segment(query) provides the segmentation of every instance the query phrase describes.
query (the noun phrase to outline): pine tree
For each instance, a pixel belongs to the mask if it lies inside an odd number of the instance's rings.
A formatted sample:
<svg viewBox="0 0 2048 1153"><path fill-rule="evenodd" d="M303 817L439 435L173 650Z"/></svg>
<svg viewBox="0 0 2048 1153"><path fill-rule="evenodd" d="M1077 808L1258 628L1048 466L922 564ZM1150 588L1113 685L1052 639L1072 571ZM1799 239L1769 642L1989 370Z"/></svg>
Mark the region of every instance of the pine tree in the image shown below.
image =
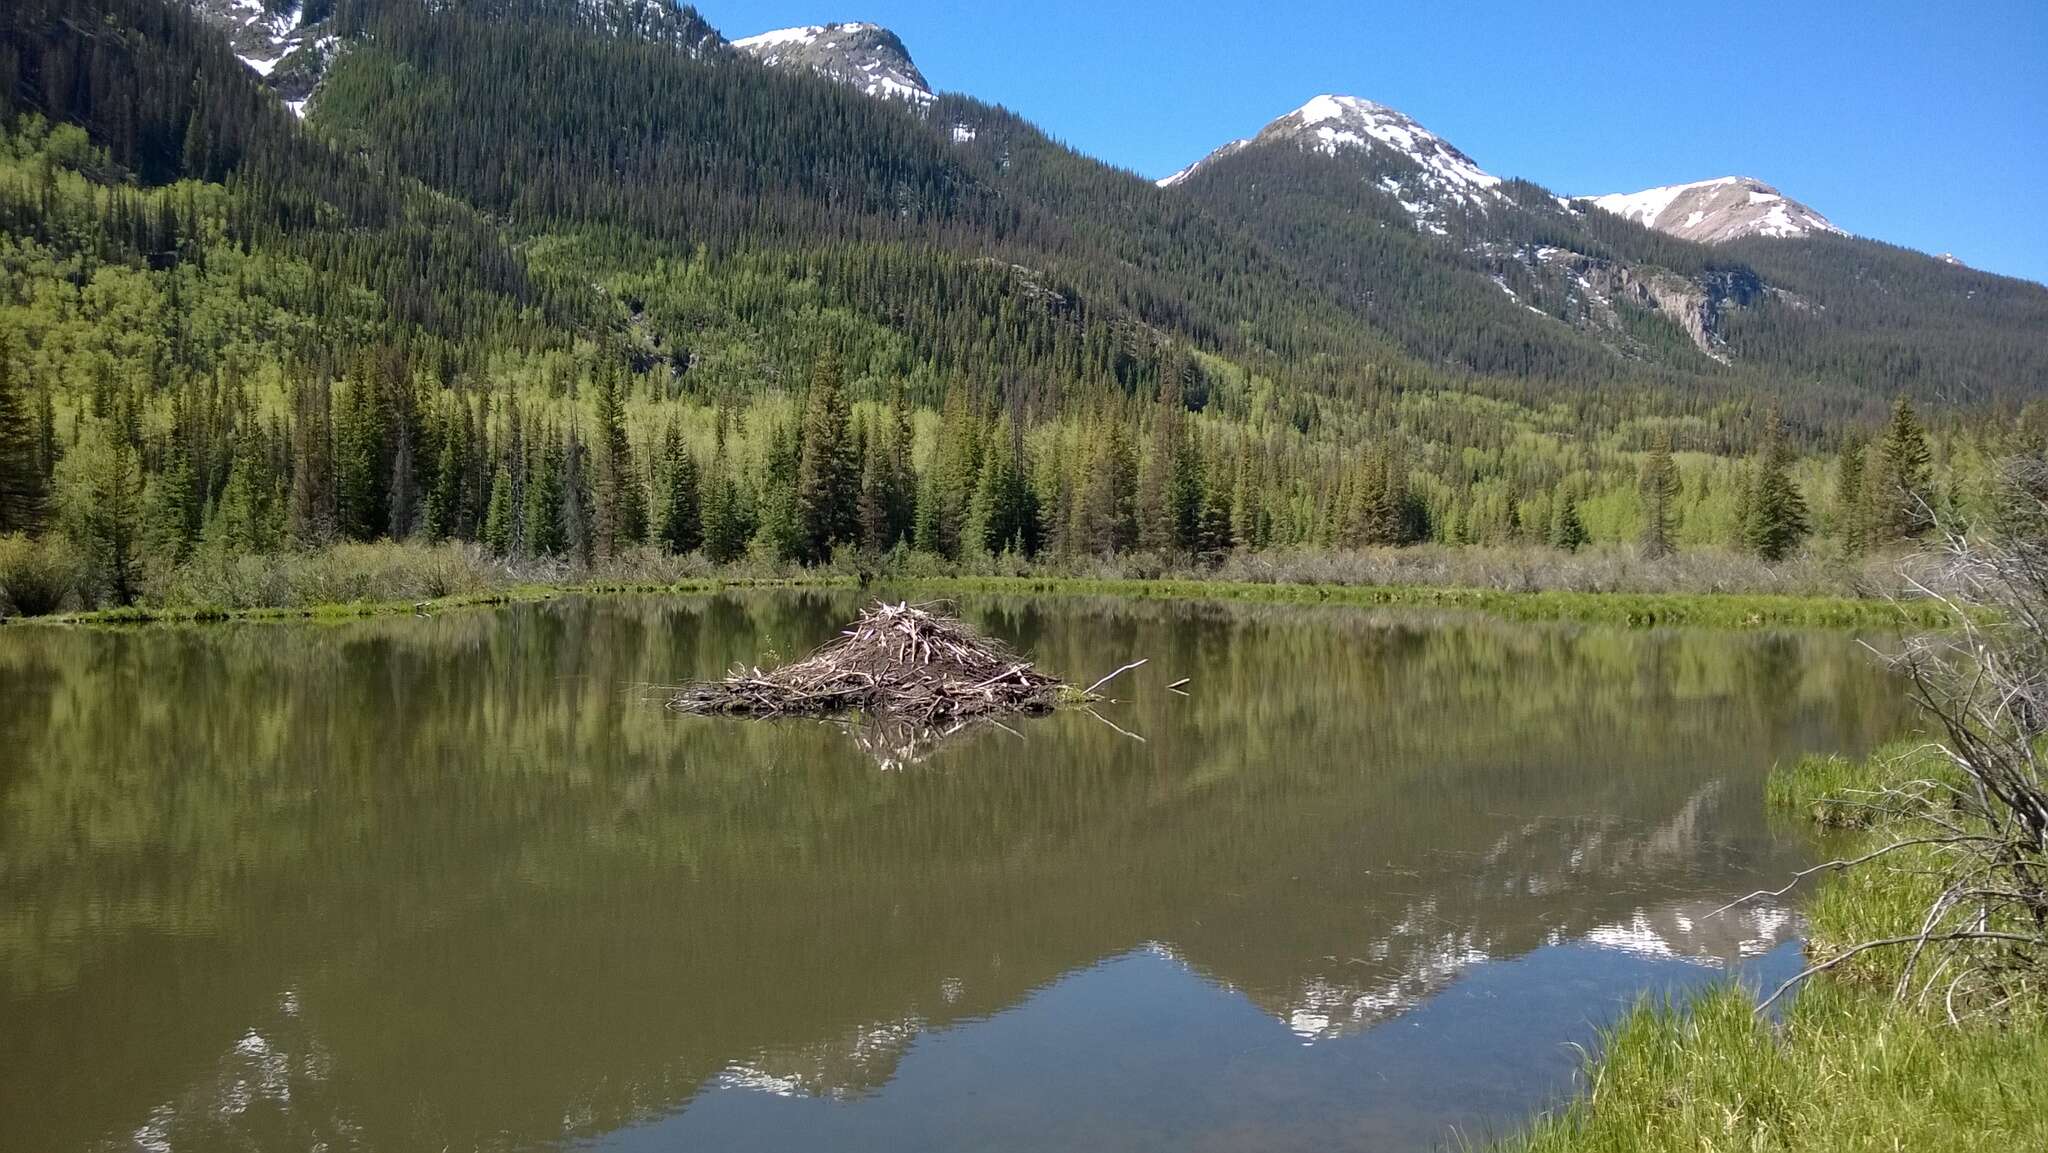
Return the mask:
<svg viewBox="0 0 2048 1153"><path fill-rule="evenodd" d="M288 516L288 532L293 545L302 548L319 548L333 541L337 525L333 423L329 382L324 377L299 385L295 392L293 436L293 461Z"/></svg>
<svg viewBox="0 0 2048 1153"><path fill-rule="evenodd" d="M275 476L258 430L246 424L237 435L230 472L208 528L209 546L222 549L229 555L271 552L281 540Z"/></svg>
<svg viewBox="0 0 2048 1153"><path fill-rule="evenodd" d="M51 388L46 385L40 390L38 420L38 460L43 481L46 511L60 456L56 437L54 402Z"/></svg>
<svg viewBox="0 0 2048 1153"><path fill-rule="evenodd" d="M1644 463L1639 480L1643 517L1641 544L1643 555L1653 559L1669 555L1674 549L1673 535L1676 506L1681 493L1680 477L1673 459L1669 431L1659 430L1653 438L1650 454Z"/></svg>
<svg viewBox="0 0 2048 1153"><path fill-rule="evenodd" d="M1185 492L1187 474L1184 385L1177 367L1162 367L1162 377L1154 413L1151 447L1142 464L1139 475L1137 496L1140 545L1147 550L1165 553L1179 551L1188 537Z"/></svg>
<svg viewBox="0 0 2048 1153"><path fill-rule="evenodd" d="M978 482L983 445L980 425L965 390L956 383L949 390L945 399L936 453L919 492L917 548L956 559L960 554L969 506Z"/></svg>
<svg viewBox="0 0 2048 1153"><path fill-rule="evenodd" d="M387 492L388 508L388 535L396 541L411 537L419 521L417 470L415 459L415 425L411 415L411 405L401 392L401 399L393 414L394 435Z"/></svg>
<svg viewBox="0 0 2048 1153"><path fill-rule="evenodd" d="M645 537L646 507L625 426L624 385L616 365L609 365L598 373L596 384L596 439L591 467L592 487L591 547L597 559L612 559Z"/></svg>
<svg viewBox="0 0 2048 1153"><path fill-rule="evenodd" d="M763 467L755 497L752 547L776 561L801 561L805 542L795 486L801 457L800 439L794 426L777 422L767 430Z"/></svg>
<svg viewBox="0 0 2048 1153"><path fill-rule="evenodd" d="M140 591L142 568L142 504L143 482L137 453L114 419L95 419L64 458L58 483L67 531L86 562L85 584L98 596L123 606L132 604Z"/></svg>
<svg viewBox="0 0 2048 1153"><path fill-rule="evenodd" d="M542 557L561 556L568 548L568 539L562 523L562 512L566 499L564 488L564 452L557 433L551 428L529 439L529 452L533 458L526 489L524 520L527 550L532 555Z"/></svg>
<svg viewBox="0 0 2048 1153"><path fill-rule="evenodd" d="M515 549L516 535L516 519L515 508L517 501L510 470L502 460L497 466L491 490L491 496L484 520L482 538L485 545L494 555L510 556Z"/></svg>
<svg viewBox="0 0 2048 1153"><path fill-rule="evenodd" d="M25 400L24 382L18 378L11 341L0 336L0 534L37 532L43 525L47 509L46 477L40 459L39 438Z"/></svg>
<svg viewBox="0 0 2048 1153"><path fill-rule="evenodd" d="M1078 511L1080 546L1093 554L1106 555L1128 551L1137 545L1140 533L1137 514L1138 466L1135 450L1123 422L1107 416L1100 421L1079 498Z"/></svg>
<svg viewBox="0 0 2048 1153"><path fill-rule="evenodd" d="M364 370L350 379L343 391L334 430L335 478L339 527L342 535L355 540L369 540L385 532L390 524L385 495L391 468L386 452L387 414L379 385L364 361Z"/></svg>
<svg viewBox="0 0 2048 1153"><path fill-rule="evenodd" d="M1866 549L1868 542L1865 484L1865 447L1861 436L1852 431L1845 440L1839 454L1835 500L1836 530L1846 554L1853 556L1859 555Z"/></svg>
<svg viewBox="0 0 2048 1153"><path fill-rule="evenodd" d="M663 550L673 555L685 555L696 551L702 546L704 537L697 465L693 455L684 444L679 426L671 419L664 434L663 449L664 498L659 536Z"/></svg>
<svg viewBox="0 0 2048 1153"><path fill-rule="evenodd" d="M1761 558L1770 561L1780 560L1791 554L1810 532L1807 505L1790 473L1794 455L1785 438L1777 411L1773 408L1767 415L1755 474L1751 486L1744 533L1745 544Z"/></svg>
<svg viewBox="0 0 2048 1153"><path fill-rule="evenodd" d="M871 432L866 420L857 423L855 441L859 447L860 477L858 516L859 529L858 538L862 552L873 557L888 547L890 539L889 487L887 453L881 441L879 432Z"/></svg>
<svg viewBox="0 0 2048 1153"><path fill-rule="evenodd" d="M834 545L859 539L859 466L850 437L848 406L843 393L837 359L825 356L815 365L803 419L795 488L796 513L799 527L799 545L795 558L814 564L829 560Z"/></svg>
<svg viewBox="0 0 2048 1153"><path fill-rule="evenodd" d="M743 555L755 529L746 513L727 450L727 413L722 407L717 416L713 453L702 511L703 546L707 559L718 564L731 563Z"/></svg>
<svg viewBox="0 0 2048 1153"><path fill-rule="evenodd" d="M1549 545L1569 553L1575 552L1588 542L1589 537L1579 512L1576 498L1568 491L1560 491L1553 502L1553 517L1549 532Z"/></svg>
<svg viewBox="0 0 2048 1153"><path fill-rule="evenodd" d="M1231 511L1231 534L1234 547L1255 552L1264 546L1263 536L1264 510L1263 493L1256 478L1249 448L1241 446L1235 467L1230 501Z"/></svg>
<svg viewBox="0 0 2048 1153"><path fill-rule="evenodd" d="M590 481L589 454L576 423L572 421L566 432L562 456L560 520L565 552L576 564L588 568L596 562L597 535L592 508L593 496Z"/></svg>
<svg viewBox="0 0 2048 1153"><path fill-rule="evenodd" d="M427 495L424 528L429 540L440 540L465 536L462 515L465 477L469 448L465 426L457 410L460 405L444 409L433 483Z"/></svg>
<svg viewBox="0 0 2048 1153"><path fill-rule="evenodd" d="M917 479L913 465L915 430L913 415L906 390L899 381L892 395L892 422L884 467L886 529L881 544L885 549L909 538L912 532L915 513Z"/></svg>
<svg viewBox="0 0 2048 1153"><path fill-rule="evenodd" d="M159 471L145 486L144 536L150 550L172 564L182 563L189 558L200 539L204 526L203 505L195 493L196 480L184 434L175 418Z"/></svg>
<svg viewBox="0 0 2048 1153"><path fill-rule="evenodd" d="M1909 401L1903 396L1896 401L1890 423L1877 446L1876 458L1866 470L1869 496L1867 532L1871 544L1886 543L1918 536L1932 527L1931 458L1925 434Z"/></svg>
<svg viewBox="0 0 2048 1153"><path fill-rule="evenodd" d="M1018 432L1007 415L999 421L988 440L969 521L975 527L980 547L994 556L1010 551L1028 557L1037 553L1039 530L1037 499L1030 487L1020 456L1021 446Z"/></svg>

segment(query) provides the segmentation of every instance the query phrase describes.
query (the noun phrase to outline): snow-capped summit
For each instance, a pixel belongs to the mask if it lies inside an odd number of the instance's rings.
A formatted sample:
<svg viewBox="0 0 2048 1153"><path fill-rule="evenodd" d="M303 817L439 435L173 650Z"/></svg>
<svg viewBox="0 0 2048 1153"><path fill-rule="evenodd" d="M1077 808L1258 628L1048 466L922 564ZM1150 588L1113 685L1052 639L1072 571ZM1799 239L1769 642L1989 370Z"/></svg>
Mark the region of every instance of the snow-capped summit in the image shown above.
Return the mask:
<svg viewBox="0 0 2048 1153"><path fill-rule="evenodd" d="M1217 158L1251 147L1285 143L1333 156L1356 154L1371 158L1393 158L1396 164L1380 170L1377 186L1394 195L1427 231L1444 231L1435 218L1451 207L1480 209L1497 199L1501 179L1483 170L1469 156L1396 109L1359 97L1324 94L1268 124L1257 136L1228 144L1197 163L1158 182L1161 187L1174 187Z"/></svg>
<svg viewBox="0 0 2048 1153"><path fill-rule="evenodd" d="M1791 238L1820 233L1847 234L1810 207L1786 197L1775 188L1753 178L1730 176L1705 181L1654 188L1635 193L1602 195L1589 198L1599 208L1636 221L1652 229L1684 239L1714 244L1752 236Z"/></svg>
<svg viewBox="0 0 2048 1153"><path fill-rule="evenodd" d="M932 101L935 96L899 38L890 30L871 23L840 23L777 30L736 40L732 45L772 67L806 67L833 80L852 86L871 96L903 99L917 105Z"/></svg>

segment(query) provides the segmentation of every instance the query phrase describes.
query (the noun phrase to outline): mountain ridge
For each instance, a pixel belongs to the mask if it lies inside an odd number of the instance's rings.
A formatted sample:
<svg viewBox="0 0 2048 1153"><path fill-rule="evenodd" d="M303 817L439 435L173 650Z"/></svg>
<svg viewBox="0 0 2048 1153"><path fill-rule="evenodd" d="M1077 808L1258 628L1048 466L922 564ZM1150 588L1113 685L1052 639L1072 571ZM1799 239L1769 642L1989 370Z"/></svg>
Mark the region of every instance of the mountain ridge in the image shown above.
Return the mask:
<svg viewBox="0 0 2048 1153"><path fill-rule="evenodd" d="M1716 244L1752 236L1776 239L1798 238L1819 233L1848 234L1811 207L1783 195L1778 189L1750 176L1726 176L1707 180L1650 188L1638 192L1581 197L1602 209L1678 238Z"/></svg>
<svg viewBox="0 0 2048 1153"><path fill-rule="evenodd" d="M899 36L888 29L873 23L849 22L778 29L731 41L732 47L757 59L766 66L806 68L872 96L925 105L936 97Z"/></svg>

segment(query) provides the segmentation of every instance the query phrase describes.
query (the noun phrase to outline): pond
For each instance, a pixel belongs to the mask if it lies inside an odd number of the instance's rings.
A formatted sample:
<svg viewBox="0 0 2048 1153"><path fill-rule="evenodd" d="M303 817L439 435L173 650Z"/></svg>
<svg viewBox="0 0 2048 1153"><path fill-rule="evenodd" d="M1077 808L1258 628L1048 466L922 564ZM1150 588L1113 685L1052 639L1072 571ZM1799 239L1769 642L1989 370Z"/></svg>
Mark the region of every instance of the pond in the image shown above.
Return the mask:
<svg viewBox="0 0 2048 1153"><path fill-rule="evenodd" d="M1771 764L1807 751L1861 752L1898 732L1908 714L1902 688L1847 634L1642 632L1332 608L970 598L965 617L1083 684L1139 656L1149 663L1109 686L1122 703L924 740L812 721L768 723L671 715L654 686L798 653L829 638L863 603L851 593L587 599L349 623L0 632L0 1149L1412 1150L1500 1135L1571 1091L1584 1044L1631 1002L1733 975L1758 982L1796 970L1798 923L1783 904L1706 914L1813 859L1803 831L1768 819L1761 790Z"/></svg>

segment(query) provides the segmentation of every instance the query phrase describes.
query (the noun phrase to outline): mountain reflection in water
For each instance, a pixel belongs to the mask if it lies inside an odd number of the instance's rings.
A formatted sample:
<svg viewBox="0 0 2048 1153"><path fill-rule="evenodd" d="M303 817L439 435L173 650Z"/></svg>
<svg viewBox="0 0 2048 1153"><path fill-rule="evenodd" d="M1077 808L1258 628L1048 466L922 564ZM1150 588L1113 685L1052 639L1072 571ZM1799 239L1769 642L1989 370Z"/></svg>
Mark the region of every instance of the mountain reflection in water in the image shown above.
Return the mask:
<svg viewBox="0 0 2048 1153"><path fill-rule="evenodd" d="M1057 673L1086 678L1144 655L1104 716L1142 741L1074 712L901 750L831 725L675 717L646 689L799 652L827 638L859 603L850 593L603 599L330 626L0 631L0 990L0 1149L720 1147L1430 1147L1448 1130L1508 1124L1564 1087L1577 1041L1643 989L1788 958L1797 927L1781 907L1706 913L1809 859L1807 846L1765 821L1760 788L1771 763L1813 748L1855 752L1895 733L1906 713L1901 689L1843 635L1644 633L1306 608L971 599L963 612Z"/></svg>

